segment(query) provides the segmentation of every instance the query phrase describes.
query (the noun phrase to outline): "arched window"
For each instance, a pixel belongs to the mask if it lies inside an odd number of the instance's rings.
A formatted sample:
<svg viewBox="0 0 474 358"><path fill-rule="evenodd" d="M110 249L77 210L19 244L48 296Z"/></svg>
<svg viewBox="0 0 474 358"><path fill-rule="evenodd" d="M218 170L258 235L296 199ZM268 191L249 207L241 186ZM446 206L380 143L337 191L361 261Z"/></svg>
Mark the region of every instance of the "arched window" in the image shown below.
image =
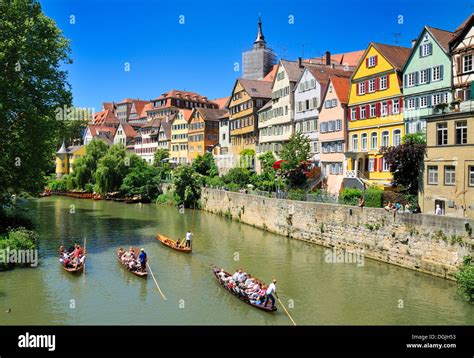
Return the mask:
<svg viewBox="0 0 474 358"><path fill-rule="evenodd" d="M372 132L371 135L371 149L374 150L378 150L378 133L376 132Z"/></svg>
<svg viewBox="0 0 474 358"><path fill-rule="evenodd" d="M399 146L401 143L401 130L398 129L393 131L393 145L395 146Z"/></svg>
<svg viewBox="0 0 474 358"><path fill-rule="evenodd" d="M390 144L389 135L389 131L383 131L382 134L382 141L381 146L384 147L388 147Z"/></svg>
<svg viewBox="0 0 474 358"><path fill-rule="evenodd" d="M367 148L368 142L368 137L367 133L362 133L361 136L361 151L365 151L369 148Z"/></svg>
<svg viewBox="0 0 474 358"><path fill-rule="evenodd" d="M358 151L358 136L359 135L355 134L353 135L352 136L352 149L354 152Z"/></svg>

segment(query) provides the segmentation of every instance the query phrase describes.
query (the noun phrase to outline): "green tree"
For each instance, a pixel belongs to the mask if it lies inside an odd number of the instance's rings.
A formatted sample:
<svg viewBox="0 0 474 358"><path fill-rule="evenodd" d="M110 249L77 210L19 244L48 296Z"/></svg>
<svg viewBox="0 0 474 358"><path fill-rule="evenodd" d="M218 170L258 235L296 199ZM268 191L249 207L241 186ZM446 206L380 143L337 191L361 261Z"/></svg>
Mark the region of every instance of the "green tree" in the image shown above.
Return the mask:
<svg viewBox="0 0 474 358"><path fill-rule="evenodd" d="M125 196L129 197L140 196L142 200L149 201L155 200L161 192L161 181L159 177L158 168L147 164L144 160L140 160L140 162L137 162L131 167L130 171L123 180L120 190Z"/></svg>
<svg viewBox="0 0 474 358"><path fill-rule="evenodd" d="M169 158L169 150L167 149L159 148L154 154L154 162L155 166L161 166L166 163L164 161L164 160Z"/></svg>
<svg viewBox="0 0 474 358"><path fill-rule="evenodd" d="M116 144L109 148L107 152L99 161L95 175L95 177L97 192L104 194L108 192L118 191L124 178L128 173L130 169L130 160L127 156L126 150L123 144Z"/></svg>
<svg viewBox="0 0 474 358"><path fill-rule="evenodd" d="M218 175L218 169L215 163L212 153L206 152L203 156L199 155L195 159L192 164L192 168L198 173L204 176L213 177L217 175Z"/></svg>
<svg viewBox="0 0 474 358"><path fill-rule="evenodd" d="M193 168L187 165L183 165L176 168L173 173L173 181L174 191L178 198L180 203L184 204L185 207L196 207L196 206L201 194L201 187L203 183L202 177L199 173L195 172Z"/></svg>
<svg viewBox="0 0 474 358"><path fill-rule="evenodd" d="M55 108L71 105L72 97L64 65L70 63L70 44L53 21L44 14L38 1L30 0L0 1L0 152L0 202L9 201L11 193L19 193L23 191L35 194L43 189L45 182L45 173L50 171L60 134L62 123L55 118Z"/></svg>
<svg viewBox="0 0 474 358"><path fill-rule="evenodd" d="M283 147L280 156L283 161L281 165L282 171L284 176L287 180L290 187L298 186L304 183L307 178L303 171L303 164L308 161L310 157L310 146L309 139L303 134L299 132L292 135L287 143Z"/></svg>
<svg viewBox="0 0 474 358"><path fill-rule="evenodd" d="M426 147L426 142L423 134L409 134L404 137L401 145L381 148L381 151L385 160L387 161L393 176L393 180L395 184L402 187L411 195L416 195L418 192L419 184L422 177L423 163Z"/></svg>
<svg viewBox="0 0 474 358"><path fill-rule="evenodd" d="M273 171L274 172L273 166L276 161L276 159L274 155L271 151L267 151L259 156L258 159L260 160L263 173L264 172L269 172Z"/></svg>
<svg viewBox="0 0 474 358"><path fill-rule="evenodd" d="M87 184L95 184L95 176L97 169L98 164L100 159L108 152L108 145L101 140L97 139L93 139L86 147L86 153L84 156L77 159L76 160L73 165L73 172L70 174L73 178L73 183L75 184L75 188L85 189Z"/></svg>

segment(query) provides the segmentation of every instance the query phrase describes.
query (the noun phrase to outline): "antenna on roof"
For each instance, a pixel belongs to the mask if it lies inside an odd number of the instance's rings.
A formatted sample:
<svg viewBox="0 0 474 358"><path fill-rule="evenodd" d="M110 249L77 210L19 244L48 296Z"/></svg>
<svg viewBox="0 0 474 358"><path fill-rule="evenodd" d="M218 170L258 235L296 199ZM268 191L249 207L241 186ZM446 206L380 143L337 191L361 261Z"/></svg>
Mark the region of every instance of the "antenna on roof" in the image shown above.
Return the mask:
<svg viewBox="0 0 474 358"><path fill-rule="evenodd" d="M401 37L401 33L392 33L392 34L394 37L394 44L397 45L400 43L399 38Z"/></svg>

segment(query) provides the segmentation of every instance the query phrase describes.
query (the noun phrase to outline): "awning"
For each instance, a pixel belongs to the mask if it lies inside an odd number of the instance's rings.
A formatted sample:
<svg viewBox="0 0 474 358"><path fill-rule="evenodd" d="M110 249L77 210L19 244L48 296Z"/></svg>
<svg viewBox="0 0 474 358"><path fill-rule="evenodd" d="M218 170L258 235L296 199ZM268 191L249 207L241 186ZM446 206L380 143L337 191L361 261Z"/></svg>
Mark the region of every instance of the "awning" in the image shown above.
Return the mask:
<svg viewBox="0 0 474 358"><path fill-rule="evenodd" d="M285 161L283 160L278 160L280 161L276 161L273 165L273 167L272 165L273 169L281 169L281 164Z"/></svg>

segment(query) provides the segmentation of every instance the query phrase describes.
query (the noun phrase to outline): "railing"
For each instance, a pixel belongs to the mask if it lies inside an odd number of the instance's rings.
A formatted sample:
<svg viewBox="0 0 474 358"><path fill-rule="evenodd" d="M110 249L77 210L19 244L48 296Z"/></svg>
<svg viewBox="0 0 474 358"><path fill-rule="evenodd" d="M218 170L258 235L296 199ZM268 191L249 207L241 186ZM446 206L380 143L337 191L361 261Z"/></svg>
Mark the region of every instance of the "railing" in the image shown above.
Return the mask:
<svg viewBox="0 0 474 358"><path fill-rule="evenodd" d="M359 173L355 170L346 170L345 173L345 177L348 178L355 178L357 177L357 173Z"/></svg>

